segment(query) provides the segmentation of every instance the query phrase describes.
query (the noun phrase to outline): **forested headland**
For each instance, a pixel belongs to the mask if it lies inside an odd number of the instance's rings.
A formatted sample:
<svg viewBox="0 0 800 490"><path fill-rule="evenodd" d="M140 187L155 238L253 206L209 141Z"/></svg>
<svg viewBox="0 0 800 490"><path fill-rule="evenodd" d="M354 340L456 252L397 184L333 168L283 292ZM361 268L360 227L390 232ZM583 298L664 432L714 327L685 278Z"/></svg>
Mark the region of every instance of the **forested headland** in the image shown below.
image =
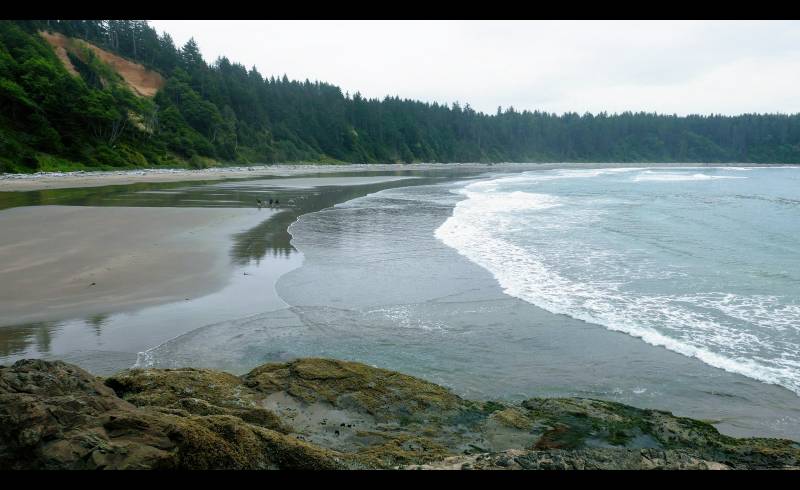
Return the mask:
<svg viewBox="0 0 800 490"><path fill-rule="evenodd" d="M800 163L800 114L691 115L681 116L649 113L589 114L518 111L510 107L488 115L456 102L449 104L428 103L391 96L373 100L324 82L265 76L223 56L208 65L193 39L178 48L167 33L159 34L144 20L33 20L29 21L0 21L0 172L155 167L200 167L230 163L323 162L372 163L415 162L712 162ZM136 93L92 45L142 66L163 82L154 95ZM60 54L41 33L62 33L67 47Z"/></svg>

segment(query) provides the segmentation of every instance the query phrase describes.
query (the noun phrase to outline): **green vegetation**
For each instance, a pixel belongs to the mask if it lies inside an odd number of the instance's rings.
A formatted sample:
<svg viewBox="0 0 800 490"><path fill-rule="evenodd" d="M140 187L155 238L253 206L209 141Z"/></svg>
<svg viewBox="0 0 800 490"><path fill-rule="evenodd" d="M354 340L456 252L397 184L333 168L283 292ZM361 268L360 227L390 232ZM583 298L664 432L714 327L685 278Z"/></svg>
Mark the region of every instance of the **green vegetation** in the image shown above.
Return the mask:
<svg viewBox="0 0 800 490"><path fill-rule="evenodd" d="M263 77L255 68L248 69L223 57L207 65L193 39L178 49L168 34L160 35L144 21L42 20L34 21L0 21L0 172L18 172L124 168L160 166L201 168L224 163L318 162L333 163L553 161L642 162L723 162L800 163L800 115L679 116L648 113L588 114L516 111L513 107L488 115L459 104L439 105L388 96L382 100L342 93L340 88L326 83ZM71 75L38 31L60 32L71 38L82 39L163 74L167 84L152 98L135 96L116 73L89 50L76 43L67 55L80 76Z"/></svg>

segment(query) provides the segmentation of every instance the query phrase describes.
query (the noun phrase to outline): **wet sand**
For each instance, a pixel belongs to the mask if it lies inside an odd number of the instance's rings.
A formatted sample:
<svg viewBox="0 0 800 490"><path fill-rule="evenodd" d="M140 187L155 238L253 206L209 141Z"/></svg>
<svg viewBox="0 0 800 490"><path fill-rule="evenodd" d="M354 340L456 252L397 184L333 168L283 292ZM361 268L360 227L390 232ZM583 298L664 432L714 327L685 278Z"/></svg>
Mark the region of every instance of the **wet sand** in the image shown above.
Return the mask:
<svg viewBox="0 0 800 490"><path fill-rule="evenodd" d="M0 213L0 322L5 325L108 313L207 294L222 287L228 279L230 236L256 226L270 215L255 209L235 208L217 209L62 206L13 207Z"/></svg>
<svg viewBox="0 0 800 490"><path fill-rule="evenodd" d="M271 179L265 181L235 182L228 184L252 193L248 207L210 207L46 206L26 206L7 209L0 213L0 326L99 315L194 298L221 289L229 279L233 269L230 257L232 237L256 227L278 212L278 208L256 209L255 200L266 188L244 189L258 182L272 188L307 189L322 185L342 187L391 182L409 178L396 176L341 177ZM206 199L197 199L201 205Z"/></svg>
<svg viewBox="0 0 800 490"><path fill-rule="evenodd" d="M303 262L291 243L287 227L299 216L389 187L420 184L443 178L420 174L384 175L369 173L213 182L146 184L79 189L0 193L0 363L6 364L22 358L63 359L100 374L110 374L133 365L139 353L198 327L287 307L274 290L277 279ZM256 199L280 199L281 206L256 208Z"/></svg>

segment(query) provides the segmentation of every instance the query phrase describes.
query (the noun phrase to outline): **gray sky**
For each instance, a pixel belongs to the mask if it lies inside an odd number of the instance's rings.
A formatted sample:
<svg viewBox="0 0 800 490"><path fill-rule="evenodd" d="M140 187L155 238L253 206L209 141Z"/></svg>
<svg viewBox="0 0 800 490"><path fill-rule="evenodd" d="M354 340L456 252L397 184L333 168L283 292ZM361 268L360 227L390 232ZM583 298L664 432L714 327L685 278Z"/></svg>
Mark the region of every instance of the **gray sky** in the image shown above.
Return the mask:
<svg viewBox="0 0 800 490"><path fill-rule="evenodd" d="M566 111L589 112L656 111L662 113L738 114L752 112L800 113L800 22L794 21L253 21L208 21L150 20L155 30L169 32L178 47L194 36L208 63L223 55L250 68L254 64L262 75L325 81L340 86L343 92L358 92L367 97L391 95L431 102L470 104L474 109L494 114L498 106L562 113Z"/></svg>

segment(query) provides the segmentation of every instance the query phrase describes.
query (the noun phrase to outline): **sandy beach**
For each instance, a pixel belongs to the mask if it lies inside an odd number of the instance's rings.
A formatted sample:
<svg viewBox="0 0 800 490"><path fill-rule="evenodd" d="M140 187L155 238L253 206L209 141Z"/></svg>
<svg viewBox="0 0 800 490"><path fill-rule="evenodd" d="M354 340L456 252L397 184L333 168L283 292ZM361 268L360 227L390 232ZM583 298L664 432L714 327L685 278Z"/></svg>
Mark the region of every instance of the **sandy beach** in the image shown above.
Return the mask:
<svg viewBox="0 0 800 490"><path fill-rule="evenodd" d="M0 212L0 325L17 325L88 317L138 310L150 306L196 299L222 289L230 280L239 254L246 258L253 254L252 243L240 238L251 230L260 230L273 215L281 213L282 209L257 209L255 199L258 195L265 199L269 189L310 190L319 186L335 186L339 188L393 182L410 177L385 176L363 176L301 177L252 181L236 181L211 187L231 195L245 195L247 202L219 207L206 207L220 203L218 194L189 195L175 207L147 203L148 193L134 193L133 205L46 205L13 207Z"/></svg>
<svg viewBox="0 0 800 490"><path fill-rule="evenodd" d="M0 174L0 192L19 192L52 189L94 187L140 183L157 183L225 180L230 179L254 179L266 177L287 177L319 174L422 171L434 170L451 171L512 171L539 170L559 168L600 168L608 166L608 163L506 163L491 164L469 163L363 164L322 165L318 164L287 164L222 167L195 170L181 169L142 169L132 170L54 173L50 172L42 172L31 174ZM672 167L684 166L689 167L713 167L740 166L746 164L695 164L667 163L661 164L649 163L650 167L665 165ZM629 166L640 167L642 163L615 163L614 166ZM759 167L777 166L786 167L780 164L759 164Z"/></svg>
<svg viewBox="0 0 800 490"><path fill-rule="evenodd" d="M235 167L221 167L197 170L171 169L149 169L107 172L78 172L56 173L14 174L0 174L0 192L22 191L82 187L94 187L112 185L123 185L144 182L161 182L206 181L267 177L285 177L312 174L328 174L350 172L375 172L421 170L478 169L491 169L490 165L475 163L463 164L359 164L337 165L262 165ZM531 164L497 164L496 166L505 166L512 165L516 167L531 166Z"/></svg>

